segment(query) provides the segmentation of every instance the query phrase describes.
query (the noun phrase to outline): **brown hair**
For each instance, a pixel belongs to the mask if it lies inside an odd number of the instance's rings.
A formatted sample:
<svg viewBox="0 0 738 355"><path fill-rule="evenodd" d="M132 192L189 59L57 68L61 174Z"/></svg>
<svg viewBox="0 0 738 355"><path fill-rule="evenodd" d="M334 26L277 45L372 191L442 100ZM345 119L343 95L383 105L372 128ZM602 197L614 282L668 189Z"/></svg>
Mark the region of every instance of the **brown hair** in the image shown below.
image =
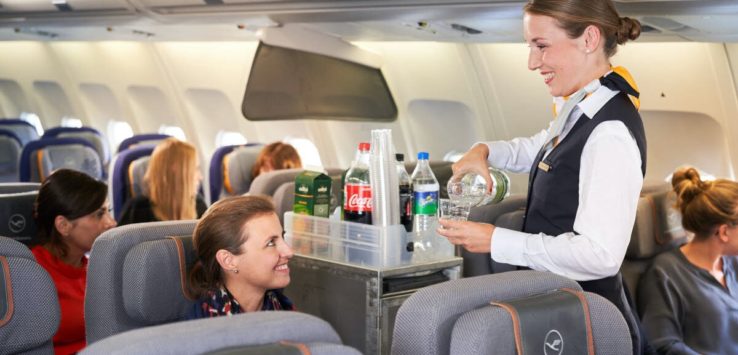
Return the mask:
<svg viewBox="0 0 738 355"><path fill-rule="evenodd" d="M239 196L222 199L211 206L196 225L193 235L193 243L197 260L190 273L189 278L190 292L198 297L202 297L209 291L221 286L223 282L222 269L216 258L217 251L223 249L235 255L242 254L241 247L248 237L248 230L244 229L247 222L257 217L267 214L275 213L275 209L269 198L258 196Z"/></svg>
<svg viewBox="0 0 738 355"><path fill-rule="evenodd" d="M570 38L577 38L581 36L586 28L591 25L598 27L605 41L604 50L606 57L612 57L616 52L618 44L623 44L629 40L634 40L638 38L641 32L641 26L639 21L626 17L620 17L611 0L530 0L523 9L526 13L551 17L557 20L560 28L564 29Z"/></svg>
<svg viewBox="0 0 738 355"><path fill-rule="evenodd" d="M713 233L716 227L725 224L738 224L738 214L735 210L738 206L738 182L722 179L711 181L702 181L699 173L695 168L689 167L677 170L672 176L672 186L677 195L677 207L682 215L682 224L684 228L695 233L695 239L705 239Z"/></svg>
<svg viewBox="0 0 738 355"><path fill-rule="evenodd" d="M149 197L152 203L153 212L157 219L164 221L169 220L197 219L196 202L197 187L193 178L196 174L197 164L196 150L192 145L174 138L168 138L157 145L152 154L147 171L144 178L148 187Z"/></svg>
<svg viewBox="0 0 738 355"><path fill-rule="evenodd" d="M47 177L43 182L39 190L34 206L34 218L38 227L38 233L41 243L48 244L56 256L63 257L67 255L67 247L55 226L55 220L57 216L62 216L71 221L94 212L104 205L107 198L107 185L81 172L68 169L59 169Z"/></svg>
<svg viewBox="0 0 738 355"><path fill-rule="evenodd" d="M298 168L302 167L300 156L294 147L289 144L278 142L274 142L264 147L257 158L251 173L253 179L260 174L262 167L268 164L275 170Z"/></svg>

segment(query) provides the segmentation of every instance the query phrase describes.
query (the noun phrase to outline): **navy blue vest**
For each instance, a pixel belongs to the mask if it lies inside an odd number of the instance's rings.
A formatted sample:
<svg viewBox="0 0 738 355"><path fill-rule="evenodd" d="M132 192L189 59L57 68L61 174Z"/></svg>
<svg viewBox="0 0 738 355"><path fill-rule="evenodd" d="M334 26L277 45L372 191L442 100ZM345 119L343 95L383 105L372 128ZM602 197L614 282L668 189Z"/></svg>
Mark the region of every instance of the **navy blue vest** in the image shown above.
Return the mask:
<svg viewBox="0 0 738 355"><path fill-rule="evenodd" d="M646 140L642 120L626 93L620 92L612 98L590 119L585 116L579 118L566 137L544 158L543 148L538 154L530 171L527 207L523 231L529 233L542 233L553 236L569 232L578 233L573 228L574 220L578 209L579 193L579 177L581 156L584 146L592 132L600 123L615 120L622 121L634 137L640 152L642 173L645 177L646 157ZM596 293L613 302L623 313L627 321L632 312L624 299L622 278L619 272L617 275L597 280L578 282L585 291ZM541 166L549 170L546 171L538 166L542 162Z"/></svg>

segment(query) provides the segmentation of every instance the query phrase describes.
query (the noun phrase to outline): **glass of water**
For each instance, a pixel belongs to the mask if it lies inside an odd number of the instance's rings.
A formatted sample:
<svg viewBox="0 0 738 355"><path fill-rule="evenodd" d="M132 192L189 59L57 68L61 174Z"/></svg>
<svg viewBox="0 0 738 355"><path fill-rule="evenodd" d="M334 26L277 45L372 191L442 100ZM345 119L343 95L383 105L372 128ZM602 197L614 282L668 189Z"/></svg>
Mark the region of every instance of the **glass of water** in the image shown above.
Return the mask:
<svg viewBox="0 0 738 355"><path fill-rule="evenodd" d="M455 201L448 199L439 199L439 208L440 218L457 221L467 221L470 211L471 205L463 203L459 203Z"/></svg>

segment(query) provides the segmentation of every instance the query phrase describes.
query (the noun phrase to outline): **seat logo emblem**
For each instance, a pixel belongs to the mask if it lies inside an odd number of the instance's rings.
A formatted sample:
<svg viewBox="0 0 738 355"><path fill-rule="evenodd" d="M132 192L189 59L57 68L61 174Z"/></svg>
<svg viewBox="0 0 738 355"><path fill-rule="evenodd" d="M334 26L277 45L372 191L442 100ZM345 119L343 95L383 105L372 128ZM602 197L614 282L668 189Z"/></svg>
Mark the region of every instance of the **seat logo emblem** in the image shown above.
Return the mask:
<svg viewBox="0 0 738 355"><path fill-rule="evenodd" d="M562 354L564 346L563 336L556 330L552 328L546 335L544 342L544 355L558 355Z"/></svg>
<svg viewBox="0 0 738 355"><path fill-rule="evenodd" d="M23 231L26 225L26 221L24 216L20 214L12 214L8 222L8 226L11 232L16 233Z"/></svg>

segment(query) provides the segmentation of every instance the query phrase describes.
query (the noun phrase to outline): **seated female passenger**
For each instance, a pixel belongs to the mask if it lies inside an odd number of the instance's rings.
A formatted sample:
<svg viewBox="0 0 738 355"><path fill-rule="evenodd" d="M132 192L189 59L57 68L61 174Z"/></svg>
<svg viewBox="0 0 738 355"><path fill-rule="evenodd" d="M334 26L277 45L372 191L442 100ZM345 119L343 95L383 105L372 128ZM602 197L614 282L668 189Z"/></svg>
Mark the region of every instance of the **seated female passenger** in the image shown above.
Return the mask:
<svg viewBox="0 0 738 355"><path fill-rule="evenodd" d="M297 168L301 168L302 166L301 160L295 148L289 144L278 142L274 142L264 147L261 151L252 169L252 179L263 173L276 170Z"/></svg>
<svg viewBox="0 0 738 355"><path fill-rule="evenodd" d="M292 302L279 291L290 283L288 263L293 253L282 237L283 231L273 205L267 198L255 196L239 196L221 200L211 206L196 226L193 238L194 247L198 259L190 274L190 287L193 294L200 298L186 318L193 319L267 310L293 310Z"/></svg>
<svg viewBox="0 0 738 355"><path fill-rule="evenodd" d="M703 181L694 167L675 171L672 180L672 186L677 195L677 206L682 215L682 223L685 229L694 233L694 239L681 247L657 256L652 266L642 278L639 288L639 307L646 333L651 344L660 354L736 354L738 350L738 256L738 183L730 180Z"/></svg>
<svg viewBox="0 0 738 355"><path fill-rule="evenodd" d="M195 147L190 144L174 138L169 138L158 144L152 154L147 171L144 177L144 181L148 189L148 196L138 196L130 200L124 205L122 213L118 222L121 225L136 223L159 221L195 219L200 217L207 207L203 200L197 194L199 184L202 179Z"/></svg>
<svg viewBox="0 0 738 355"><path fill-rule="evenodd" d="M52 339L56 354L74 354L85 346L85 326L83 314L84 297L87 271L87 257L84 255L90 251L93 243L100 234L116 225L115 221L110 214L107 200L107 186L83 173L66 169L59 169L45 179L39 190L34 209L34 215L42 244L31 249L38 262L50 275L56 287L61 311L61 321L57 332Z"/></svg>

